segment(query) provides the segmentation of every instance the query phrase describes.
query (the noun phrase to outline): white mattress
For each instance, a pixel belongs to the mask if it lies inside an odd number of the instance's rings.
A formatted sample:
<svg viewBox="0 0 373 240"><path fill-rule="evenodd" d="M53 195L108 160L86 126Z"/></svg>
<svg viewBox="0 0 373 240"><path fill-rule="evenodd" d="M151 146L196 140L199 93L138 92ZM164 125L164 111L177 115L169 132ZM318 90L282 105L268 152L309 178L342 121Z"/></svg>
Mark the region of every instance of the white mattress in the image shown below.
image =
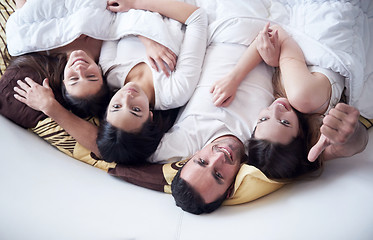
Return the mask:
<svg viewBox="0 0 373 240"><path fill-rule="evenodd" d="M235 206L225 206L210 214L198 216L184 212L175 205L171 195L150 190L133 185L113 177L101 170L73 159L55 149L35 135L19 127L0 116L0 150L2 154L0 162L0 239L8 240L75 239L83 240L106 239L160 239L164 240L173 239L187 240L194 239L316 239L356 239L363 240L373 239L373 186L373 140L369 142L365 151L350 158L333 160L326 163L324 173L316 180L288 185L270 195L249 203ZM373 130L368 133L373 139Z"/></svg>

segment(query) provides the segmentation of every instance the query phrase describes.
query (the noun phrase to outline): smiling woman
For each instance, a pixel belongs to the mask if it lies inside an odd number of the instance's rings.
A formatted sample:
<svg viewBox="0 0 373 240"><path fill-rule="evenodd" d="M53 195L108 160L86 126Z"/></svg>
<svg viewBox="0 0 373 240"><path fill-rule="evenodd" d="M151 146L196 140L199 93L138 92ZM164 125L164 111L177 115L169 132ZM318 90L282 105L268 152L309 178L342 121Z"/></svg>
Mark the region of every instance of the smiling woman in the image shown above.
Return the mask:
<svg viewBox="0 0 373 240"><path fill-rule="evenodd" d="M95 58L88 53L82 50L75 50L70 53L64 72L64 77L62 87L62 91L64 99L69 105L72 111L78 116L83 118L91 116L96 116L101 119L106 109L107 104L110 98L110 94L109 89L106 83L106 79L102 74L101 69L93 59Z"/></svg>

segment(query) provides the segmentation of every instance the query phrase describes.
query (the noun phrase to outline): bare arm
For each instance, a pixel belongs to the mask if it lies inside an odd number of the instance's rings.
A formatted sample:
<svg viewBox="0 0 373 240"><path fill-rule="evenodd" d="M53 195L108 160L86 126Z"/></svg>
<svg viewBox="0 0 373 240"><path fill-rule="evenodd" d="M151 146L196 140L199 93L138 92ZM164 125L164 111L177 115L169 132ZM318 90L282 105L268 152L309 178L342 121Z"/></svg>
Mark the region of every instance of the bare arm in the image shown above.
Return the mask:
<svg viewBox="0 0 373 240"><path fill-rule="evenodd" d="M230 72L225 76L221 79L216 81L211 87L210 91L213 95L212 99L214 104L219 107L227 107L233 100L235 96L238 87L242 81L250 71L254 69L262 60L262 59L257 50L257 40L254 40L250 45L245 52L241 57L231 72Z"/></svg>
<svg viewBox="0 0 373 240"><path fill-rule="evenodd" d="M36 110L41 111L48 116L53 119L83 146L91 151L98 156L100 156L96 143L98 128L94 125L87 121L78 117L63 107L55 98L46 78L43 82L43 86L39 85L29 78L25 78L26 83L19 80L17 82L19 86L14 88L17 94L13 95L16 99L26 104L30 107Z"/></svg>
<svg viewBox="0 0 373 240"><path fill-rule="evenodd" d="M324 113L327 107L320 109L324 104L330 100L331 92L331 86L329 80L325 75L318 73L312 73L308 70L303 53L299 46L292 37L287 34L281 27L277 26L272 27L278 31L281 50L279 64L283 80L283 86L286 92L288 100L294 108L303 113L314 113L316 110L320 113ZM315 97L315 92L317 92L317 97Z"/></svg>
<svg viewBox="0 0 373 240"><path fill-rule="evenodd" d="M308 158L310 161L314 161L321 153L324 160L328 160L343 157L348 157L363 151L367 144L369 136L367 130L359 120L359 111L355 108L346 104L340 103L333 109L329 113L323 120L323 124L320 129L321 134L322 134L319 140L316 144L310 151Z"/></svg>
<svg viewBox="0 0 373 240"><path fill-rule="evenodd" d="M160 14L165 16L176 20L184 24L189 17L198 7L186 3L173 0L109 0L107 2L109 10L115 12L124 12L130 9L139 9L151 11L160 13Z"/></svg>

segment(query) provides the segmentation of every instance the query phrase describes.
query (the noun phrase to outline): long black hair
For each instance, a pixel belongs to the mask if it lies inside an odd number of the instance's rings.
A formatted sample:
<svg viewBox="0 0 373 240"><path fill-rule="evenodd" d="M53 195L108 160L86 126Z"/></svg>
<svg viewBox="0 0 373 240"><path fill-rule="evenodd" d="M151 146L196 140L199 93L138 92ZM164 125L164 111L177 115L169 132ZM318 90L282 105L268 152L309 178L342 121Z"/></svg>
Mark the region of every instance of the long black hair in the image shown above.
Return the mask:
<svg viewBox="0 0 373 240"><path fill-rule="evenodd" d="M68 93L66 89L65 84L61 80L61 86L62 94L63 98L68 105L69 110L70 110L76 115L82 118L90 117L94 116L102 119L105 113L108 104L109 104L112 94L108 87L106 75L103 75L103 83L101 87L97 93L86 97L75 97Z"/></svg>
<svg viewBox="0 0 373 240"><path fill-rule="evenodd" d="M153 119L148 119L143 125L139 133L130 133L114 126L105 120L101 121L97 138L97 145L102 158L106 161L129 165L137 165L145 163L150 156L155 152L161 139L166 131L170 129L176 118L179 108L162 111L153 111Z"/></svg>
<svg viewBox="0 0 373 240"><path fill-rule="evenodd" d="M256 167L262 171L268 178L276 180L287 181L291 181L308 176L312 173L322 168L322 162L320 158L313 162L308 161L307 157L310 149L310 142L315 137L310 126L310 120L308 117L294 109L297 115L299 122L299 133L290 143L286 144L277 143L262 139L255 139L255 129L252 137L248 142L248 164Z"/></svg>

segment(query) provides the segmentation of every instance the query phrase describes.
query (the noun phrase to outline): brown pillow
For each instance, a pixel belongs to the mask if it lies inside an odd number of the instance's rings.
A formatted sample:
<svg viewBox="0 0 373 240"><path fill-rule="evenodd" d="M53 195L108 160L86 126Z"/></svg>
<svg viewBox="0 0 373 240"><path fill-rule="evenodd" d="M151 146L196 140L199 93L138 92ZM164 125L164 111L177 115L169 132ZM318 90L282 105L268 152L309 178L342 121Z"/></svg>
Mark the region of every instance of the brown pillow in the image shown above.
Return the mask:
<svg viewBox="0 0 373 240"><path fill-rule="evenodd" d="M30 68L22 68L22 72L17 69L13 68L14 69L7 69L4 73L0 80L0 114L4 116L12 121L17 124L25 128L32 128L36 126L38 122L46 118L46 115L29 107L25 104L16 100L13 96L15 92L13 89L17 84L17 80L22 80L27 76L34 80L34 81L40 84L44 81Z"/></svg>

